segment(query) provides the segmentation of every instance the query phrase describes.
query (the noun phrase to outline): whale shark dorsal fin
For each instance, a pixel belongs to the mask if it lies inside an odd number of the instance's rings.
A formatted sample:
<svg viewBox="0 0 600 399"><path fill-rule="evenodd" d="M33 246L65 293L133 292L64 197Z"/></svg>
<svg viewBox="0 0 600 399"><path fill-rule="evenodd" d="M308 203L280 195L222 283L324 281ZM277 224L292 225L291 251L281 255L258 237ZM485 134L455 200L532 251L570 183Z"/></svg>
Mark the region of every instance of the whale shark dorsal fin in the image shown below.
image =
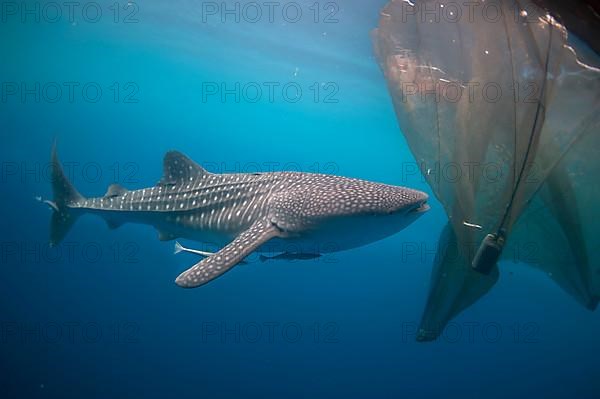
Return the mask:
<svg viewBox="0 0 600 399"><path fill-rule="evenodd" d="M170 151L165 154L163 162L163 176L159 183L163 185L176 185L179 183L196 180L209 175L209 172L183 154L177 151Z"/></svg>
<svg viewBox="0 0 600 399"><path fill-rule="evenodd" d="M177 285L186 288L194 288L203 285L220 276L238 264L253 251L272 238L281 236L281 230L267 219L258 220L226 246L216 253L210 256L205 258L189 269L179 275L175 281Z"/></svg>
<svg viewBox="0 0 600 399"><path fill-rule="evenodd" d="M105 193L105 198L112 198L120 196L127 192L125 188L118 184L111 184L108 188L106 194Z"/></svg>

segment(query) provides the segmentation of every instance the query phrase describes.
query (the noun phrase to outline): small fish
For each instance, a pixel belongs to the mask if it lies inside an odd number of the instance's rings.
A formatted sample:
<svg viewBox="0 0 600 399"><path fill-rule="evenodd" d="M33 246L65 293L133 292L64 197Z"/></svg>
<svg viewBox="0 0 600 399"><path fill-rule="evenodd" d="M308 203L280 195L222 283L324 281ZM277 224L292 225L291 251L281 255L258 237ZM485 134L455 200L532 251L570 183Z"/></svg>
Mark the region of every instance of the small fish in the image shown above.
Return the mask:
<svg viewBox="0 0 600 399"><path fill-rule="evenodd" d="M174 254L178 254L182 252L185 252L194 254L199 255L204 257L208 257L214 255L214 253L205 251L198 250L187 248L183 246L177 241L175 243L174 250Z"/></svg>
<svg viewBox="0 0 600 399"><path fill-rule="evenodd" d="M182 245L177 241L175 243L174 250L174 254L178 254L182 252L185 252L206 257L208 257L214 255L214 253L205 251L197 250L185 247ZM241 265L247 264L247 262L243 260L238 263Z"/></svg>
<svg viewBox="0 0 600 399"><path fill-rule="evenodd" d="M466 221L463 221L463 224L464 226L478 229L482 229L482 226L477 224L470 223Z"/></svg>

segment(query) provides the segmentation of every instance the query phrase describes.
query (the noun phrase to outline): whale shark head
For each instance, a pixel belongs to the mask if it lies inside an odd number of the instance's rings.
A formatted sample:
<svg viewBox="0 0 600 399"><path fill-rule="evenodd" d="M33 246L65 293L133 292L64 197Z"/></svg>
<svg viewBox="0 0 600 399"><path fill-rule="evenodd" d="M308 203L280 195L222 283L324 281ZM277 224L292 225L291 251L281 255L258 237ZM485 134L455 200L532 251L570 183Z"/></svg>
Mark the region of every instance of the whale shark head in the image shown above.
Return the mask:
<svg viewBox="0 0 600 399"><path fill-rule="evenodd" d="M282 231L296 232L303 236L307 236L316 241L334 242L336 250L348 249L368 244L399 232L425 213L429 209L427 194L418 190L355 179L315 176L310 185L303 186L301 190L295 190L284 195L279 204L278 209L273 220Z"/></svg>
<svg viewBox="0 0 600 399"><path fill-rule="evenodd" d="M429 197L426 193L416 190L398 186L394 186L372 183L376 189L369 194L370 201L362 201L359 199L359 204L362 202L365 207L359 207L359 212L372 213L376 215L399 215L417 218L430 209L427 203Z"/></svg>
<svg viewBox="0 0 600 399"><path fill-rule="evenodd" d="M342 210L339 216L347 218L351 221L355 221L359 223L361 234L366 237L370 237L374 241L393 234L403 229L427 212L430 208L428 204L429 195L420 191L403 187L367 182L368 187L363 188L363 192L355 196L355 206L349 212Z"/></svg>

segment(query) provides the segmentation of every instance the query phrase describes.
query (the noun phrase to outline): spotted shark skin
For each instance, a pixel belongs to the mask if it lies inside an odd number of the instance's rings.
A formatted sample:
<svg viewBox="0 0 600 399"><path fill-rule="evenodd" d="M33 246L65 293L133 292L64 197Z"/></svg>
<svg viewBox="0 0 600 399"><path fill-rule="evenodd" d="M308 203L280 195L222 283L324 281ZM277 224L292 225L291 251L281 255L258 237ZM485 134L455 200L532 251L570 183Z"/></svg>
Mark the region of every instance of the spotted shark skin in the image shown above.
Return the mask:
<svg viewBox="0 0 600 399"><path fill-rule="evenodd" d="M158 229L160 240L170 240L180 237L223 245L222 249L206 257L177 277L176 282L180 287L191 288L201 286L228 271L254 251L262 251L263 244L269 242L269 250L273 251L286 242L296 242L300 248L307 247L306 253L314 253L319 243L334 237L338 246L321 248L321 252L337 251L361 246L393 234L405 227L427 210L427 194L407 188L330 175L295 172L284 172L237 174L211 174L181 153L174 151L168 152L163 160L163 178L153 187L130 191L118 185L111 185L104 197L88 198L82 197L66 178L54 147L52 153L52 168L54 201L47 201L54 211L51 222L51 245L58 245L77 217L84 213L96 213L105 218L110 227L117 227L123 223L132 222L149 224Z"/></svg>

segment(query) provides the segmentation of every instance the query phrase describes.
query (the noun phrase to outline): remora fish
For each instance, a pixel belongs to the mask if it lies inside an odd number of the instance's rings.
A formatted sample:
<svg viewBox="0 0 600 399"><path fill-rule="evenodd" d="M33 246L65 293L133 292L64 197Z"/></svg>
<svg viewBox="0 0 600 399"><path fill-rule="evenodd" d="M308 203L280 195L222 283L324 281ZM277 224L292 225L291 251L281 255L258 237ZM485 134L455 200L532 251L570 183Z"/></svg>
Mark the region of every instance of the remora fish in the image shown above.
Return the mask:
<svg viewBox="0 0 600 399"><path fill-rule="evenodd" d="M231 174L211 174L181 153L172 151L164 156L164 176L154 187L130 191L116 184L110 185L105 196L97 198L85 198L74 188L65 175L54 146L52 152L52 182L55 200L47 202L53 210L50 233L50 243L55 246L62 240L78 216L84 213L96 213L105 218L110 227L115 228L125 222L134 222L152 225L157 229L161 240L169 240L180 237L223 245L222 249L206 257L176 278L176 285L187 288L198 287L220 276L238 264L253 251L261 252L261 246L269 241L268 250L274 252L280 245L282 253L290 243L310 254L322 243L336 242L336 246L326 245L322 252L330 252L359 247L387 237L401 230L429 209L425 193L407 188L329 175L294 172Z"/></svg>

